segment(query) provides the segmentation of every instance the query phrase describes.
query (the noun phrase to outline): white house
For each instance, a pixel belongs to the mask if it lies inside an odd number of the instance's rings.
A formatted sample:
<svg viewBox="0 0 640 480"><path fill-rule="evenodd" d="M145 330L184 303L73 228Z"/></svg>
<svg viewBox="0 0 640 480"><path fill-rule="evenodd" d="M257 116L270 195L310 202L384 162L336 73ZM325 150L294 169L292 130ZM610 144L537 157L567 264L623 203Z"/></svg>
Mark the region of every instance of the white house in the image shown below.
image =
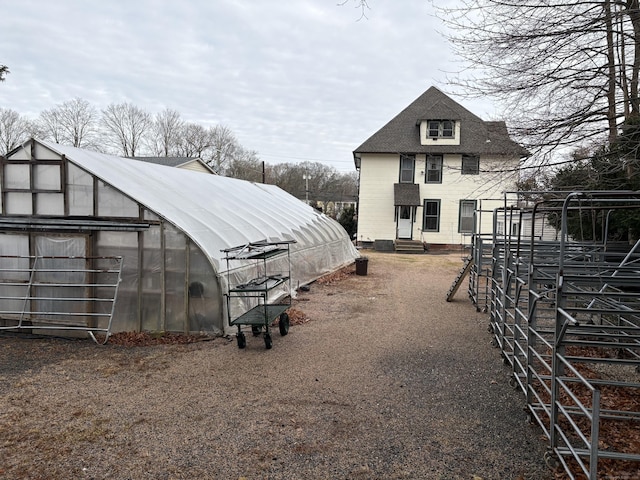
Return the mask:
<svg viewBox="0 0 640 480"><path fill-rule="evenodd" d="M479 200L483 198L483 208L504 206L503 191L515 191L519 161L527 155L526 150L509 138L505 122L484 121L453 100L435 87L431 87L352 152L360 175L359 184L357 240L364 246L371 245L378 240L394 241L406 240L427 244L434 247L467 244L473 231L492 231L492 216L483 216L481 225L475 225L474 212Z"/></svg>

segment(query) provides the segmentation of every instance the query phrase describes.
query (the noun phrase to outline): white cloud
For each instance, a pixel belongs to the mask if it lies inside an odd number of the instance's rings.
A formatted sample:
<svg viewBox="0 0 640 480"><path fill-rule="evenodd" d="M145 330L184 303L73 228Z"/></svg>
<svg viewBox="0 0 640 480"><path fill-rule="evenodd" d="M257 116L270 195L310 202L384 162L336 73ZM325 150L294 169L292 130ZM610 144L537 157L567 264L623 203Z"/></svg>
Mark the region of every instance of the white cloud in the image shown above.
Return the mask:
<svg viewBox="0 0 640 480"><path fill-rule="evenodd" d="M1 64L7 64L12 71L0 88L0 105L34 118L43 110L75 97L82 97L101 109L112 103L128 101L153 113L168 107L179 111L185 119L207 125L221 123L232 129L244 147L257 151L267 162L318 159L345 171L354 169L350 152L431 85L441 85L445 77L440 70L450 68L448 48L437 32L439 25L426 1L406 0L390 2L371 1L367 19L358 20L360 13L349 2L340 8L335 0L260 1L238 0L185 0L177 3L159 0L115 0L107 1L59 0L55 2L24 0L3 6L3 24L8 26L0 39ZM461 102L480 116L486 116L486 108L476 109L472 103Z"/></svg>

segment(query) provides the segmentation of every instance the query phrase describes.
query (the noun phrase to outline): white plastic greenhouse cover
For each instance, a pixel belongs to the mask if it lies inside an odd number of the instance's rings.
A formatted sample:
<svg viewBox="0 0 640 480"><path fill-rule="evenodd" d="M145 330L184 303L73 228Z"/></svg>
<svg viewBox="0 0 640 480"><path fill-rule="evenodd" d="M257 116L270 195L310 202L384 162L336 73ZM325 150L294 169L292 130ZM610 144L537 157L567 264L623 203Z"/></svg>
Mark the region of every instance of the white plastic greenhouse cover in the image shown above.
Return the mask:
<svg viewBox="0 0 640 480"><path fill-rule="evenodd" d="M263 240L271 241L296 240L291 247L291 260L295 270L297 283L307 283L326 273L353 262L360 255L340 224L274 185L252 183L241 180L123 158L38 140L42 145L99 178L181 229L208 257L219 275L226 270L223 249Z"/></svg>

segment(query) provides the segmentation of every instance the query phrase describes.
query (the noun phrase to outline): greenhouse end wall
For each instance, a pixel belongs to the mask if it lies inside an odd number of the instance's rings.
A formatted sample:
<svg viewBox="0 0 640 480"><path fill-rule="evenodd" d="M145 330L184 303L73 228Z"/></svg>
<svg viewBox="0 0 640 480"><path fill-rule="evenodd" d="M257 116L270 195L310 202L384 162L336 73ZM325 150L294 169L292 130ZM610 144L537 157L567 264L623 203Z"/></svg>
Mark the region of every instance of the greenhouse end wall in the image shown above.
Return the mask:
<svg viewBox="0 0 640 480"><path fill-rule="evenodd" d="M111 332L137 331L221 334L224 328L220 291L216 275L199 248L188 241L184 235L171 228L165 229L165 242L173 247L162 250L159 237L160 225L145 232L119 232L101 231L86 235L38 232L29 234L0 232L0 283L5 284L20 282L26 286L3 291L14 297L24 297L30 276L26 273L20 275L7 273L18 268L26 270L33 267L39 278L47 282L91 283L89 279L78 277L80 270L85 267L83 256L92 262L91 268L102 269L107 257L123 257L122 270L111 328ZM106 313L109 305L95 305L88 302L77 301L64 306L51 302L49 318L25 319L31 322L47 321L54 325L73 324L61 314L69 312ZM56 273L45 273L49 267L46 258L34 266L35 256L69 257L63 269ZM4 309L17 312L25 308L24 301L17 299L4 303ZM91 294L88 286L73 296ZM75 325L89 325L89 321L76 319ZM106 320L102 320L96 327L106 328ZM95 295L101 298L107 296L99 290ZM62 295L61 289L56 289L56 295ZM20 318L20 312L11 317ZM107 289L96 285L97 289Z"/></svg>
<svg viewBox="0 0 640 480"><path fill-rule="evenodd" d="M216 275L210 262L197 246L180 230L117 189L37 142L32 142L1 161L4 184L0 193L2 212L0 219L3 225L0 235L0 284L16 283L16 276L9 273L12 268L31 269L48 282L74 282L82 285L72 297L87 298L95 292L99 297L107 287L91 284L91 279L80 275L79 257L83 267L104 268L106 257L122 257L121 279L118 287L111 332L138 331L167 331L185 333L201 332L217 334L223 331L222 303ZM25 325L37 322L50 322L52 326L68 324L86 326L95 321L82 317L65 316L66 313L104 313L112 308L109 304L78 300L64 305L52 301L50 307L42 307L50 314L26 319ZM35 260L37 256L68 257L64 267L58 272L45 274L46 260ZM24 317L21 312L33 311L19 299L11 302L10 309L16 318ZM30 288L28 277L18 279L27 287L5 287L12 297L23 295ZM101 316L99 327L108 327L108 320ZM206 289L193 288L194 284L206 285ZM56 290L60 295L73 287Z"/></svg>

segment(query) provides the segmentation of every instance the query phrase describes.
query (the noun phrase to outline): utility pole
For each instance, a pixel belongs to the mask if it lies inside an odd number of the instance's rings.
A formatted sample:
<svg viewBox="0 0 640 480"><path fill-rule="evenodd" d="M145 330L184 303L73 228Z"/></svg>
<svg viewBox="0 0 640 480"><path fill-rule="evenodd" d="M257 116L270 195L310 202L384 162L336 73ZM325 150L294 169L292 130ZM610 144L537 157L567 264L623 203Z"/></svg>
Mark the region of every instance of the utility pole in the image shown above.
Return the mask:
<svg viewBox="0 0 640 480"><path fill-rule="evenodd" d="M303 174L303 178L305 181L305 192L306 204L309 205L309 186L308 188L309 175L307 174Z"/></svg>

